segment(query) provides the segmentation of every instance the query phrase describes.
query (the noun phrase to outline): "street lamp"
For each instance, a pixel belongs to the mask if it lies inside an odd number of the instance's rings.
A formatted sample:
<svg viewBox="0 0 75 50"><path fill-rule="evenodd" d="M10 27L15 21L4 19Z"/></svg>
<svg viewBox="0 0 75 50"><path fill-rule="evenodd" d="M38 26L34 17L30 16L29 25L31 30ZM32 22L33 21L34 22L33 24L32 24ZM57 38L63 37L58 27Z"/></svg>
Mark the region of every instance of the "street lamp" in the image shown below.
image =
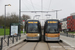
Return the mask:
<svg viewBox="0 0 75 50"><path fill-rule="evenodd" d="M8 5L4 5L7 6L11 6L9 3Z"/></svg>
<svg viewBox="0 0 75 50"><path fill-rule="evenodd" d="M6 6L10 6L12 5L8 4L4 6L5 8L5 20L4 25L5 23L4 32L4 38L5 40L6 30Z"/></svg>
<svg viewBox="0 0 75 50"><path fill-rule="evenodd" d="M44 15L46 16L50 16L48 17L46 18L50 18L51 15L49 14Z"/></svg>
<svg viewBox="0 0 75 50"><path fill-rule="evenodd" d="M38 16L39 17L41 15L35 15L33 18L33 19ZM39 19L39 18L38 17L38 19Z"/></svg>
<svg viewBox="0 0 75 50"><path fill-rule="evenodd" d="M58 16L57 12L62 10L63 9L57 10L55 10L51 9L56 12L56 20L57 18L57 14Z"/></svg>

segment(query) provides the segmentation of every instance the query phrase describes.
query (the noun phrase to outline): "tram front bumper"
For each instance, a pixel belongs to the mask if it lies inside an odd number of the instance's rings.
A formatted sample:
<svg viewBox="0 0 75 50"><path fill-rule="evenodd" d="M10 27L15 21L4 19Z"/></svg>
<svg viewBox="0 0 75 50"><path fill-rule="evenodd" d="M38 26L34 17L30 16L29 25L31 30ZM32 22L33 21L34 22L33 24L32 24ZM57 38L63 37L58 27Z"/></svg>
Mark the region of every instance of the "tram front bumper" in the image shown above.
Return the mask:
<svg viewBox="0 0 75 50"><path fill-rule="evenodd" d="M39 37L26 37L26 40L39 40Z"/></svg>
<svg viewBox="0 0 75 50"><path fill-rule="evenodd" d="M45 37L45 40L48 41L60 41L60 38L58 37Z"/></svg>

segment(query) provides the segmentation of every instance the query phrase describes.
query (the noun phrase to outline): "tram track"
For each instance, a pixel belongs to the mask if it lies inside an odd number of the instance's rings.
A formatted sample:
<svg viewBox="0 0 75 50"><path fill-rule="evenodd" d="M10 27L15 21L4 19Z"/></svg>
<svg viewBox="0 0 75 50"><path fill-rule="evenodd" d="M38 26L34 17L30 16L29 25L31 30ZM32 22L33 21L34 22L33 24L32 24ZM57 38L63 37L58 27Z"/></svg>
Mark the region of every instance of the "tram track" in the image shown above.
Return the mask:
<svg viewBox="0 0 75 50"><path fill-rule="evenodd" d="M62 42L55 42L53 43L53 42L45 42L43 41L43 37L40 42L27 42L27 41L26 42L22 42L21 43L9 49L9 50L73 50L73 49L70 49L63 46L68 46L71 47L65 43ZM14 49L13 48L14 48ZM75 49L74 50L75 50Z"/></svg>
<svg viewBox="0 0 75 50"><path fill-rule="evenodd" d="M60 44L64 49L65 50L67 49L59 42L59 46Z"/></svg>
<svg viewBox="0 0 75 50"><path fill-rule="evenodd" d="M65 49L64 48L64 47L58 43L48 43L50 48L50 50L67 50Z"/></svg>
<svg viewBox="0 0 75 50"><path fill-rule="evenodd" d="M34 48L34 50L36 50L36 48L38 44L38 42L37 42Z"/></svg>
<svg viewBox="0 0 75 50"><path fill-rule="evenodd" d="M61 43L59 42L59 43L56 42L56 43L50 43L48 42L47 44L46 42L23 42L7 50L24 50L25 49L25 50L75 50L75 49L70 49L70 45L69 48L67 48L63 46L69 46L63 43ZM18 46L17 48L16 46ZM13 49L15 47L15 49ZM19 45L19 46L18 45Z"/></svg>
<svg viewBox="0 0 75 50"><path fill-rule="evenodd" d="M18 50L23 46L29 42L26 42L26 43L22 45L18 48L15 50Z"/></svg>
<svg viewBox="0 0 75 50"><path fill-rule="evenodd" d="M68 45L63 43L62 41L62 43L60 42L58 43L49 43L50 50L75 50L75 49Z"/></svg>
<svg viewBox="0 0 75 50"><path fill-rule="evenodd" d="M64 49L65 50L75 50L75 48L72 47L68 45L67 46L63 45L64 44L59 42L59 46L60 44Z"/></svg>
<svg viewBox="0 0 75 50"><path fill-rule="evenodd" d="M50 50L49 44L47 42L48 48Z"/></svg>

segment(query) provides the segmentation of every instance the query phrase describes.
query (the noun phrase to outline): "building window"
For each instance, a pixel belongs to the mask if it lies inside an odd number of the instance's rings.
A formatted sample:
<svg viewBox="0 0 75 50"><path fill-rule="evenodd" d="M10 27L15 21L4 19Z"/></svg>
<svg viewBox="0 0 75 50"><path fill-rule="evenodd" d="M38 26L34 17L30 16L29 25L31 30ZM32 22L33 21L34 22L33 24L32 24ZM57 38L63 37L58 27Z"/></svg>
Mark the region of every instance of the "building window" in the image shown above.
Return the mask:
<svg viewBox="0 0 75 50"><path fill-rule="evenodd" d="M68 26L69 28L69 25Z"/></svg>
<svg viewBox="0 0 75 50"><path fill-rule="evenodd" d="M70 20L70 18L67 19Z"/></svg>
<svg viewBox="0 0 75 50"><path fill-rule="evenodd" d="M66 23L69 24L69 22Z"/></svg>
<svg viewBox="0 0 75 50"><path fill-rule="evenodd" d="M74 29L75 28L71 29L74 30Z"/></svg>
<svg viewBox="0 0 75 50"><path fill-rule="evenodd" d="M74 25L73 24L73 26L74 26Z"/></svg>
<svg viewBox="0 0 75 50"><path fill-rule="evenodd" d="M75 19L75 16L73 16L73 19Z"/></svg>

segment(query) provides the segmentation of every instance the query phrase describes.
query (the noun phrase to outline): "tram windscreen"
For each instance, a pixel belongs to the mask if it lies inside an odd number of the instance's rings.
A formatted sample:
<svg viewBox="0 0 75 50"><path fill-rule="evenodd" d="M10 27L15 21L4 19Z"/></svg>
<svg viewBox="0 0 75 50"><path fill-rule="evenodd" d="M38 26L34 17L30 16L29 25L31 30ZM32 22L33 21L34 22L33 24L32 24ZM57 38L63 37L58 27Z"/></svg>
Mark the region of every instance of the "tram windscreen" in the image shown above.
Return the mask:
<svg viewBox="0 0 75 50"><path fill-rule="evenodd" d="M59 32L58 28L58 24L56 23L51 23L53 24L48 24L46 28L46 32L49 33L58 33Z"/></svg>
<svg viewBox="0 0 75 50"><path fill-rule="evenodd" d="M35 33L36 32L37 34L38 30L38 25L36 24L28 24L28 32L32 33L30 32Z"/></svg>

